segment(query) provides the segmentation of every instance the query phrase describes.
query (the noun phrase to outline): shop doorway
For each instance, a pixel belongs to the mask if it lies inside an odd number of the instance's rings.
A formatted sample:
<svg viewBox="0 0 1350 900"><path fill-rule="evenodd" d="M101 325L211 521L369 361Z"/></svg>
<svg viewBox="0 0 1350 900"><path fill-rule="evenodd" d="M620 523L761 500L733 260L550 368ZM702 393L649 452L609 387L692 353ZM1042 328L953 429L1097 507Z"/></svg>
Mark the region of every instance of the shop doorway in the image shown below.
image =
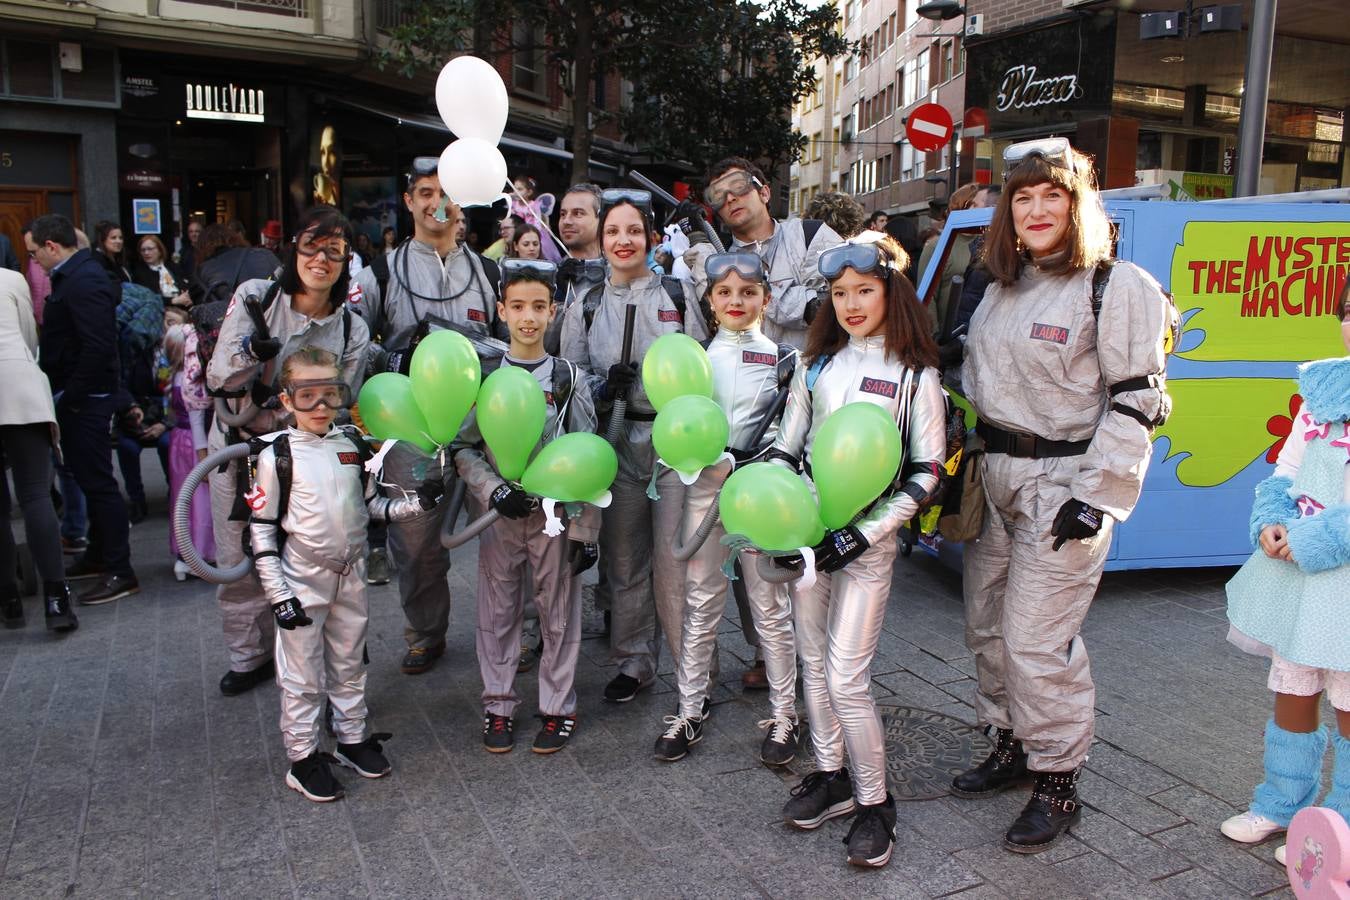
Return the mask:
<svg viewBox="0 0 1350 900"><path fill-rule="evenodd" d="M276 173L265 168L223 172L201 171L184 173L183 213L185 218L199 218L205 223L225 223L236 219L243 224L250 243L258 244L261 229L268 219L280 217L275 214L272 196Z"/></svg>

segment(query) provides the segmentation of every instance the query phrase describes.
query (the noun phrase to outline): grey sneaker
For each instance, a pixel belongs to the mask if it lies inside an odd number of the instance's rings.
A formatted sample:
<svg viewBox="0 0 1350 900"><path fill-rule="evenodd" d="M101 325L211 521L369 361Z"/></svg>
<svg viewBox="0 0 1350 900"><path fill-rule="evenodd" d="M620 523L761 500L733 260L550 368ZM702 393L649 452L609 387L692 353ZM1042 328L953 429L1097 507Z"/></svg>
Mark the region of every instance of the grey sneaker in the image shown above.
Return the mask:
<svg viewBox="0 0 1350 900"><path fill-rule="evenodd" d="M384 585L389 583L390 576L387 552L385 548L376 548L371 550L367 558L366 582L371 585Z"/></svg>
<svg viewBox="0 0 1350 900"><path fill-rule="evenodd" d="M791 796L783 810L784 819L790 824L804 830L813 830L829 819L848 815L854 811L854 802L851 778L847 768L834 772L815 771L806 776L791 792Z"/></svg>
<svg viewBox="0 0 1350 900"><path fill-rule="evenodd" d="M759 727L768 730L760 749L760 759L765 765L777 767L787 765L795 758L800 736L800 728L798 722L785 716L778 716L758 722Z"/></svg>
<svg viewBox="0 0 1350 900"><path fill-rule="evenodd" d="M886 865L893 850L896 813L893 797L888 792L883 803L869 806L859 805L853 824L843 841L847 846L847 859L850 864L863 867L880 867Z"/></svg>

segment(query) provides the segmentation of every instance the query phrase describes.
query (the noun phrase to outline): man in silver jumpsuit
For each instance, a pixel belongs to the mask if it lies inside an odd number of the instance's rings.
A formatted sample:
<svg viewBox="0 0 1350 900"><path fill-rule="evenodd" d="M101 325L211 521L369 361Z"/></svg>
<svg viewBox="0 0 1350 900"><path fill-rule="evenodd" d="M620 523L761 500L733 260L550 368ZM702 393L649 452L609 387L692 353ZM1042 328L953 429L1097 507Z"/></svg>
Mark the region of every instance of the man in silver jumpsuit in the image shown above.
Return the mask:
<svg viewBox="0 0 1350 900"><path fill-rule="evenodd" d="M809 225L800 219L773 220L768 207L771 191L766 175L753 163L737 156L718 162L708 173L705 199L731 231L734 240L729 250L743 250L761 255L769 275L773 300L766 314L764 332L770 340L803 348L808 324L826 294L826 282L818 270L817 262L822 251L842 243L842 238L826 224L813 221ZM707 243L694 243L684 257L694 276L697 295L702 297L708 285L703 262L715 250ZM808 241L807 228L814 232Z"/></svg>
<svg viewBox="0 0 1350 900"><path fill-rule="evenodd" d="M441 189L434 156L415 159L403 198L413 221L414 235L390 254L387 292L368 309L371 332L387 355L387 369L405 373L418 340L430 330L450 328L470 336L490 337L496 330L496 294L483 259L457 240L455 222L462 213L447 201ZM439 508L389 526L388 547L397 567L400 596L406 620L405 637L409 648L401 663L403 673L425 673L444 652L449 619L448 554L438 540L446 509ZM384 459L385 480L409 492L426 479L443 476L441 457L429 457L408 442L399 442Z"/></svg>
<svg viewBox="0 0 1350 900"><path fill-rule="evenodd" d="M248 422L234 430L217 418L208 437L208 450L213 453L232 443L274 431L281 425L281 412L272 401L260 407L256 402L269 393L286 358L302 346L321 347L339 356L340 376L353 392L359 391L366 365L368 332L362 318L345 309L345 277L333 287L344 295L323 314L312 316L294 309L291 295L279 289L261 312L271 338L261 341L247 309L252 302L261 307L273 282L258 279L240 284L221 326L218 341L206 372L206 384L211 391L242 394L224 401L230 409ZM251 573L237 582L219 585L216 590L231 667L220 682L221 692L230 695L242 693L271 677L273 620L256 574ZM223 472L214 471L209 475L213 529L216 537L217 565L229 567L243 559L242 537L247 521L238 513L240 460L234 460ZM294 268L294 252L287 252L288 261L282 273Z"/></svg>

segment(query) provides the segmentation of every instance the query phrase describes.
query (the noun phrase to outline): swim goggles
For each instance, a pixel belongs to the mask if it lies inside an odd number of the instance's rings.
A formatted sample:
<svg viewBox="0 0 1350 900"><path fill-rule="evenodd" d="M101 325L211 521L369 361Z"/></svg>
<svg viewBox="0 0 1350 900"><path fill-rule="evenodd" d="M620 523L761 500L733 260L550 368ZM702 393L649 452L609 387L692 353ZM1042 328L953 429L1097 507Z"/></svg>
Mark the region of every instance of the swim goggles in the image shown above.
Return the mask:
<svg viewBox="0 0 1350 900"><path fill-rule="evenodd" d="M833 247L821 253L818 263L819 272L828 280L832 281L839 277L845 267L852 268L859 274L871 274L882 268L892 271L899 271L895 264L874 240L855 243L851 242ZM851 240L856 241L870 233L865 232Z"/></svg>
<svg viewBox="0 0 1350 900"><path fill-rule="evenodd" d="M705 271L710 285L719 281L733 270L746 280L768 283L762 259L758 254L741 251L734 251L725 253L714 254L708 257L705 263Z"/></svg>
<svg viewBox="0 0 1350 900"><path fill-rule="evenodd" d="M1072 148L1067 138L1059 137L1050 137L1011 144L1003 150L1003 158L1005 166L1004 179L1006 181L1014 168L1031 157L1040 157L1050 164L1073 172Z"/></svg>
<svg viewBox="0 0 1350 900"><path fill-rule="evenodd" d="M503 286L519 281L533 281L547 284L551 287L556 284L558 268L555 264L546 260L532 260L516 258L504 258L501 263Z"/></svg>
<svg viewBox="0 0 1350 900"><path fill-rule="evenodd" d="M719 211L726 203L730 195L740 197L765 186L760 179L741 170L735 170L724 175L717 179L704 190L704 199L714 211Z"/></svg>
<svg viewBox="0 0 1350 900"><path fill-rule="evenodd" d="M310 412L321 406L325 406L332 410L336 411L348 408L352 401L351 389L346 383L338 380L322 379L318 380L299 380L292 383L284 389L296 411Z"/></svg>

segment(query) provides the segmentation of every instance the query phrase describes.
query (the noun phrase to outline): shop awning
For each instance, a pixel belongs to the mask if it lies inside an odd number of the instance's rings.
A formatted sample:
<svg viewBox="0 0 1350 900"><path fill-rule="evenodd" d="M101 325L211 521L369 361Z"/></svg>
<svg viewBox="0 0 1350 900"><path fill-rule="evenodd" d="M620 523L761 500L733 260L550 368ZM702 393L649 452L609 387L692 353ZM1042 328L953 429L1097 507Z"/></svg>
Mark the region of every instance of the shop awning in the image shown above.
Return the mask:
<svg viewBox="0 0 1350 900"><path fill-rule="evenodd" d="M448 135L452 133L442 121L433 117L414 113L396 113L363 103L339 97L329 97L330 102L390 120L401 125L409 125L443 133ZM571 161L573 155L570 151L551 145L508 134L504 134L499 143L502 147Z"/></svg>

